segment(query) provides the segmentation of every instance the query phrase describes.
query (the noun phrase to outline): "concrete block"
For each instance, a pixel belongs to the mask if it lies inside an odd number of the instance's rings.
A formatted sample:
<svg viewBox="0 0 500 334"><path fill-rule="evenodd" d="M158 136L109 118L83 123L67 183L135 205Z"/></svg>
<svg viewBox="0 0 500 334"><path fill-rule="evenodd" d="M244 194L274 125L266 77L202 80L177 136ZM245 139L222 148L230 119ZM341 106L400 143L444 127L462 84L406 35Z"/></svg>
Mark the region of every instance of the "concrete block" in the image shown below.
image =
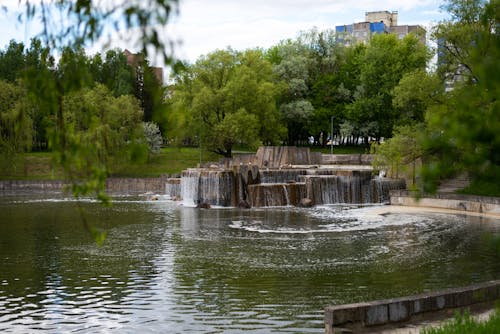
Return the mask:
<svg viewBox="0 0 500 334"><path fill-rule="evenodd" d="M459 307L468 306L472 304L473 302L473 292L471 291L461 291L463 292L456 293L455 296L455 307Z"/></svg>
<svg viewBox="0 0 500 334"><path fill-rule="evenodd" d="M438 310L445 308L446 304L446 300L444 296L437 296L436 298L435 296L436 305Z"/></svg>
<svg viewBox="0 0 500 334"><path fill-rule="evenodd" d="M437 310L436 298L433 296L429 295L418 299L414 304L414 313L416 314L421 313L432 312Z"/></svg>
<svg viewBox="0 0 500 334"><path fill-rule="evenodd" d="M472 295L472 299L473 303L479 303L484 302L487 298L487 294L486 296L487 291L483 288L477 288L472 291L473 297Z"/></svg>
<svg viewBox="0 0 500 334"><path fill-rule="evenodd" d="M379 303L368 306L365 311L365 320L364 322L366 326L371 326L384 324L388 322L389 316L388 308L387 304L377 304Z"/></svg>
<svg viewBox="0 0 500 334"><path fill-rule="evenodd" d="M399 322L409 320L411 313L411 302L409 301L401 301L397 302L389 303L388 308L389 306L389 320L392 322Z"/></svg>

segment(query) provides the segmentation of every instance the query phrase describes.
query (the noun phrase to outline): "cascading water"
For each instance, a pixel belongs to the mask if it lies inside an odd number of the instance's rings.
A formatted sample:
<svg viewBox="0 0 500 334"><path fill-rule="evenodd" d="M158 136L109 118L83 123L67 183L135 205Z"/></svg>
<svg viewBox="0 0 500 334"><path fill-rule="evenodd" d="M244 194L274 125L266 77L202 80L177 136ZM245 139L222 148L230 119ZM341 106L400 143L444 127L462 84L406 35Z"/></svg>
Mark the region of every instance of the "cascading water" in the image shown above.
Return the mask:
<svg viewBox="0 0 500 334"><path fill-rule="evenodd" d="M211 205L224 206L234 206L234 187L235 189L234 174L228 170L193 169L190 169L182 173L181 182L181 196L184 204L189 206L203 203L207 203Z"/></svg>
<svg viewBox="0 0 500 334"><path fill-rule="evenodd" d="M303 206L343 203L361 204L366 203L381 203L389 200L389 191L395 189L405 189L404 180L397 180L373 177L371 167L366 165L335 165L320 157L313 162L308 154L302 149L294 148L268 147L253 158L226 162L217 167L189 169L182 173L179 187L173 180L167 187L167 194L176 199L181 198L185 205L207 204L221 206L257 207L298 205ZM328 162L322 165L321 161Z"/></svg>
<svg viewBox="0 0 500 334"><path fill-rule="evenodd" d="M338 172L339 175L335 175L335 171L315 170L270 170L260 171L260 182L256 184L250 184L239 182L238 172L232 170L212 169L188 169L182 175L180 183L180 195L183 201L184 205L191 206L203 203L220 206L235 206L243 200L247 201L251 206L258 207L298 205L302 199L307 198L317 205L325 204L348 203L358 204L369 203L381 203L389 200L389 191L395 189L405 189L404 180L397 180L382 178L372 178L371 172L363 171Z"/></svg>
<svg viewBox="0 0 500 334"><path fill-rule="evenodd" d="M197 204L198 198L199 183L201 171L196 169L188 169L182 173L181 182L181 198L184 204L189 206Z"/></svg>
<svg viewBox="0 0 500 334"><path fill-rule="evenodd" d="M402 179L392 179L376 177L369 182L371 182L372 196L372 200L376 203L380 203L387 202L391 199L389 195L391 190L405 189L406 187L405 181Z"/></svg>
<svg viewBox="0 0 500 334"><path fill-rule="evenodd" d="M181 179L179 178L169 178L166 183L165 186L165 193L169 198L173 199L177 199L181 198Z"/></svg>
<svg viewBox="0 0 500 334"><path fill-rule="evenodd" d="M397 180L377 178L375 179L367 178L366 175L340 176L333 175L329 176L320 175L316 176L306 176L305 180L308 198L312 199L315 204L325 204L348 203L358 204L369 203L381 203L389 200L389 191L395 189L404 189L405 185L404 180Z"/></svg>
<svg viewBox="0 0 500 334"><path fill-rule="evenodd" d="M285 206L292 205L297 205L301 199L305 197L305 183L271 183L269 184L263 184L251 185L248 187L249 199L250 205L254 207Z"/></svg>
<svg viewBox="0 0 500 334"><path fill-rule="evenodd" d="M295 182L298 181L300 176L308 174L306 169L274 169L266 170L260 170L260 177L261 183L267 184L268 183L287 183L291 181Z"/></svg>

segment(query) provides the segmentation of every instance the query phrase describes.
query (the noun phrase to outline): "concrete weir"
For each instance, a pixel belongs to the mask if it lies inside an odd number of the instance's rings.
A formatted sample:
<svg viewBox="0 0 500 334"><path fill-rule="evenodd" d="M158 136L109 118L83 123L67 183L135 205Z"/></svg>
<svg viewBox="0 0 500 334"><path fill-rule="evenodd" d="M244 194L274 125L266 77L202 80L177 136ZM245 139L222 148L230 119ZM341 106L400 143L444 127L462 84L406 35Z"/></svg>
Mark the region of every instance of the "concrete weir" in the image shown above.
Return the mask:
<svg viewBox="0 0 500 334"><path fill-rule="evenodd" d="M451 317L456 310L490 308L500 297L500 280L496 280L464 287L439 291L394 299L380 300L360 303L330 306L325 309L325 334L342 333L371 333L392 327L401 326L406 323L440 317Z"/></svg>
<svg viewBox="0 0 500 334"><path fill-rule="evenodd" d="M374 177L371 166L366 164L371 160L370 156L356 155L336 156L310 152L309 148L287 147L261 147L255 155L238 156L231 160L224 160L219 163L183 171L180 179L167 179L166 191L169 196L183 201L185 205L197 205L202 204L220 206L261 207L284 206L299 206L304 204L317 205L343 203L351 203L355 204L388 202L390 190L406 188L404 180Z"/></svg>

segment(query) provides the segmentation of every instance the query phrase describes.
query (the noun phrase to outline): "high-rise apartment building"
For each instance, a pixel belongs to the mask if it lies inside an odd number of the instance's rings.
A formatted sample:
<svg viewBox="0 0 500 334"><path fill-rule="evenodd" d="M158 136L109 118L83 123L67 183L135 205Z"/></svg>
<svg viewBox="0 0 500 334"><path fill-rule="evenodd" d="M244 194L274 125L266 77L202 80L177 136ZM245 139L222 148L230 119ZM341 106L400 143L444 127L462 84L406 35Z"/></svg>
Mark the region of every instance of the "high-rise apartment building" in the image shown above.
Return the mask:
<svg viewBox="0 0 500 334"><path fill-rule="evenodd" d="M345 25L336 26L337 42L348 45L360 42L368 42L373 34L390 33L395 33L400 39L411 33L413 33L419 38L422 43L426 44L426 32L424 28L418 25L398 25L398 12L396 11L391 12L387 11L377 11L373 12L365 12L365 22L362 22Z"/></svg>

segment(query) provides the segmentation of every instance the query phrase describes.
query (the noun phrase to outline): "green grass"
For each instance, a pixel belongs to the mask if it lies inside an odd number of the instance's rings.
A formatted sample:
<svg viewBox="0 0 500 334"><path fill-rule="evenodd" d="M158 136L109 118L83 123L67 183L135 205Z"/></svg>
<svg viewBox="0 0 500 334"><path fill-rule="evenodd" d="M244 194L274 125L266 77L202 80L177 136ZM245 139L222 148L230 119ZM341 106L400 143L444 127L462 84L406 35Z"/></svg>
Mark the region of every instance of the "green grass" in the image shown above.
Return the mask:
<svg viewBox="0 0 500 334"><path fill-rule="evenodd" d="M13 159L7 159L1 162L0 167L0 179L7 180L11 180L18 179L22 180L39 179L49 180L52 179L60 179L62 176L61 170L53 166L52 159L52 154L48 152L35 152L31 153L27 153L17 156Z"/></svg>
<svg viewBox="0 0 500 334"><path fill-rule="evenodd" d="M159 154L150 156L147 161L141 162L130 162L123 159L113 159L110 165L110 176L115 177L157 177L166 174L176 174L189 167L196 167L200 160L200 152L198 148L183 148L170 147L163 148ZM63 175L60 169L53 167L52 154L49 152L34 152L19 155L13 163L3 160L0 166L0 179L5 180L42 180L61 179ZM202 154L202 162L217 161L221 158L216 154L204 151Z"/></svg>
<svg viewBox="0 0 500 334"><path fill-rule="evenodd" d="M163 148L159 154L151 155L147 162L143 163L115 163L110 166L111 176L120 177L157 177L164 174L173 174L180 173L181 171L191 167L196 167L200 160L200 152L198 148L179 147L170 147L166 148ZM202 163L217 161L222 157L210 152L204 151L202 153Z"/></svg>
<svg viewBox="0 0 500 334"><path fill-rule="evenodd" d="M162 149L160 153L155 155L150 155L148 159L144 159L140 162L132 162L116 158L111 160L109 169L111 177L156 177L167 174L171 175L179 173L183 170L192 167L196 167L200 160L200 152L198 148L188 147L168 147ZM52 154L49 152L33 152L20 155L13 162L7 159L0 162L0 179L5 180L42 180L61 179L63 175L60 169L55 167L52 161ZM334 154L359 154L368 153L366 148L361 146L345 147L334 146ZM202 151L202 163L220 161L221 156L215 154L207 151ZM234 149L234 154L241 153L256 153L243 147ZM323 148L312 148L312 151L325 153L326 154L330 153L330 147Z"/></svg>
<svg viewBox="0 0 500 334"><path fill-rule="evenodd" d="M365 146L360 145L362 146L334 146L333 149L333 154L369 154L370 152L370 148ZM328 147L313 147L312 146L311 151L316 152L320 152L324 154L330 154L331 152L331 147L327 146Z"/></svg>
<svg viewBox="0 0 500 334"><path fill-rule="evenodd" d="M492 316L491 316L489 320L481 322L477 321L468 314L460 315L456 315L454 320L447 323L440 327L424 329L423 334L461 334L465 333L470 334L485 334L500 333L500 311L498 308Z"/></svg>

